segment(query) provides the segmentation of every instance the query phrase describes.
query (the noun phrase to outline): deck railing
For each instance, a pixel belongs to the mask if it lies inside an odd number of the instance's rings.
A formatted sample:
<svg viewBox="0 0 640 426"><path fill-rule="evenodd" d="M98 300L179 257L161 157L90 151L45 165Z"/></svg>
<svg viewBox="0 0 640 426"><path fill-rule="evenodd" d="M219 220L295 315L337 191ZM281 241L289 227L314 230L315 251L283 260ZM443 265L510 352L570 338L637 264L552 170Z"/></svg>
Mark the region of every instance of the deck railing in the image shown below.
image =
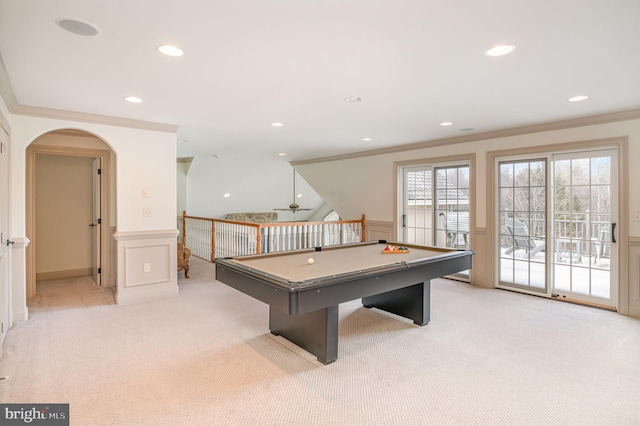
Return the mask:
<svg viewBox="0 0 640 426"><path fill-rule="evenodd" d="M179 226L181 241L191 249L192 255L210 261L217 257L228 257L317 247L353 243L362 241L365 234L365 215L360 219L323 222L283 222L259 224L218 219L189 216L184 211Z"/></svg>

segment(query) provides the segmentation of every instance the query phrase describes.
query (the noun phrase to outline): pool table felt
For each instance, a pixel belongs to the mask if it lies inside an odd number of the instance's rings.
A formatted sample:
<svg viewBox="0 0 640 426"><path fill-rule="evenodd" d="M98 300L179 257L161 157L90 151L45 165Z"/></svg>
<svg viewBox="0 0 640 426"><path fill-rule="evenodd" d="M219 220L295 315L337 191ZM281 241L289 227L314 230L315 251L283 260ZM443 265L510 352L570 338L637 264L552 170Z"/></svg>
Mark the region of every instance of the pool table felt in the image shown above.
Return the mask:
<svg viewBox="0 0 640 426"><path fill-rule="evenodd" d="M353 246L344 246L316 251L306 251L290 253L283 255L250 256L232 259L230 260L260 273L268 274L293 283L302 283L306 281L311 281L321 278L362 271L374 268L378 268L405 263L427 258L434 258L446 254L450 252L412 247L409 253L391 256L381 253L386 244L361 244ZM314 263L310 265L307 260L313 257Z"/></svg>

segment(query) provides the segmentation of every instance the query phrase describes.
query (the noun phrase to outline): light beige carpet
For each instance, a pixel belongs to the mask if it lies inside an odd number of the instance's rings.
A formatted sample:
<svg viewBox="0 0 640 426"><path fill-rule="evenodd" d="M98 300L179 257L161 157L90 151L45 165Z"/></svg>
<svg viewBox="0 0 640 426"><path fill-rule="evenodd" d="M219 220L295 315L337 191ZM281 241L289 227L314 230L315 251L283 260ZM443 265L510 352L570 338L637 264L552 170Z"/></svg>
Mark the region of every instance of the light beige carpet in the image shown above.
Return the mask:
<svg viewBox="0 0 640 426"><path fill-rule="evenodd" d="M324 366L310 354L268 331L268 306L213 280L213 265L194 258L189 279L180 278L180 294L174 298L130 306L116 306L107 298L96 304L85 299L70 306L61 295L56 303L44 296L30 302L31 320L16 325L8 332L0 372L0 402L69 403L72 425L640 425L640 321L604 311L498 290L479 289L456 281L438 280L433 281L431 323L424 327L362 306L358 300L340 305L340 336L337 362Z"/></svg>

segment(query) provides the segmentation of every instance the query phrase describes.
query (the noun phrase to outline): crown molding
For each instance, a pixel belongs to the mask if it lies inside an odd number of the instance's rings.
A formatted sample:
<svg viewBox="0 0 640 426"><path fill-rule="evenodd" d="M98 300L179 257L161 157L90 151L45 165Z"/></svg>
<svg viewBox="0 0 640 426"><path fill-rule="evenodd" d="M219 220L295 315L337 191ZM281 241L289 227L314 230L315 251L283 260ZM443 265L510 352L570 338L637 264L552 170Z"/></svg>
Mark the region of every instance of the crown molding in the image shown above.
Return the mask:
<svg viewBox="0 0 640 426"><path fill-rule="evenodd" d="M64 120L77 121L89 123L131 128L172 133L177 133L179 127L178 125L145 121L104 115L65 110L27 105L16 105L12 112L16 115L21 115Z"/></svg>
<svg viewBox="0 0 640 426"><path fill-rule="evenodd" d="M471 142L537 133L616 122L640 119L640 108L628 110L582 117L578 118L541 123L530 125L498 130L449 138L439 139L411 144L402 145L365 151L356 152L342 155L316 158L289 162L293 166L298 165L327 162L402 152L421 149Z"/></svg>
<svg viewBox="0 0 640 426"><path fill-rule="evenodd" d="M4 101L7 107L10 112L17 106L17 100L15 96L1 55L0 56L0 95Z"/></svg>

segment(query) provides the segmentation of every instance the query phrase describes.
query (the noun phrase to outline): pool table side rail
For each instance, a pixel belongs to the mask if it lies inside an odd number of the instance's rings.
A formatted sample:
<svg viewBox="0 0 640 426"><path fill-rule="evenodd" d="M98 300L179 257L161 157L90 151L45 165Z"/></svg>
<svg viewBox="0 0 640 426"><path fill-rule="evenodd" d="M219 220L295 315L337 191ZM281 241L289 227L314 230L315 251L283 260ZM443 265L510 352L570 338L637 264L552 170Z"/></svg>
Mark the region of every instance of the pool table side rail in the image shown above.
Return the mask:
<svg viewBox="0 0 640 426"><path fill-rule="evenodd" d="M265 272L259 269L248 266L231 258L220 258L215 260L216 264L230 268L251 276L261 279L290 291L295 291L298 289L317 286L323 286L346 281L353 277L365 277L392 273L401 269L417 267L439 262L443 258L449 259L467 256L474 253L468 250L455 250L445 252L440 255L406 261L395 258L396 262L370 268L351 271L343 273L321 276L314 278L300 281L288 279L280 276ZM249 257L241 257L246 260Z"/></svg>
<svg viewBox="0 0 640 426"><path fill-rule="evenodd" d="M239 268L234 264L226 265L224 261L216 263L216 278L221 282L290 315L298 315L359 298L366 297L428 281L434 278L459 272L471 268L473 251L460 251L445 259L438 262L424 262L412 265L402 264L394 268L371 270L364 274L353 273L325 280L320 286L289 287L278 280L249 270L245 267Z"/></svg>
<svg viewBox="0 0 640 426"><path fill-rule="evenodd" d="M458 252L461 257L469 253L475 254L469 250L425 246L380 240L339 245L264 254L249 255L214 259L215 264L223 264L234 269L238 268L249 274L266 280L272 283L294 291L296 288L317 285L329 284L334 281L340 281L353 275L373 273L384 270L389 273L405 267L411 267L425 263L436 262L443 256L449 257ZM389 263L372 267L370 271L368 268L360 268L354 271L348 271L344 273L334 273L307 279L293 279L248 266L245 262L249 263L256 258L261 260L321 251L347 250L352 247L357 247L378 245L382 246L387 244L401 246L420 251L428 250L430 252L442 252L442 255L431 256L424 258L405 260L401 256L389 258Z"/></svg>

